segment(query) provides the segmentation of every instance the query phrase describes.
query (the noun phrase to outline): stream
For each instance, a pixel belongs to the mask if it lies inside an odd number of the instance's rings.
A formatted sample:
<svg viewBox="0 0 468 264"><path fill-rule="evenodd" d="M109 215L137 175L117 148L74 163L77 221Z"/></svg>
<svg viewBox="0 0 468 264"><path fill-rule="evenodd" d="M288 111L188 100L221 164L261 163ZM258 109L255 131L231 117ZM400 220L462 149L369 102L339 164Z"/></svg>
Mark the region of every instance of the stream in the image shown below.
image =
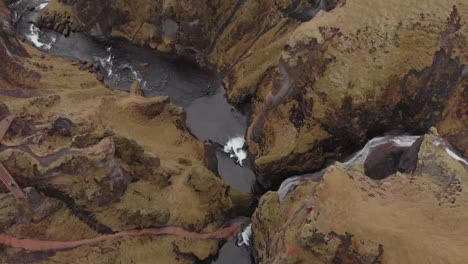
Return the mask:
<svg viewBox="0 0 468 264"><path fill-rule="evenodd" d="M187 125L193 135L201 141L208 141L223 147L218 147L216 151L219 175L231 186L235 187L244 192L253 192L256 182L256 178L248 158L248 152L245 147L245 137L247 129L247 122L246 117L228 103L225 96L225 91L219 78L198 68L190 63L168 61L149 48L138 47L125 41L115 40L103 43L81 33L72 33L67 37L54 31L37 28L32 22L48 4L48 0L20 0L9 6L13 14L13 22L18 35L37 48L52 55L99 65L99 69L104 78L105 84L113 89L129 91L131 86L135 81L139 82L146 97L163 96L169 96L173 103L183 107L187 113ZM249 247L244 245L238 246L236 241L228 241L220 251L218 258L209 263L224 264L233 263L240 264L253 262Z"/></svg>
<svg viewBox="0 0 468 264"><path fill-rule="evenodd" d="M26 41L39 49L52 55L98 65L106 85L113 89L129 91L132 84L139 81L145 97L169 96L172 102L184 108L187 113L187 125L193 135L202 142L210 142L216 147L217 171L227 184L242 191L256 194L256 179L246 146L245 138L248 125L246 117L227 102L223 85L219 77L203 70L191 63L164 59L154 51L148 48L139 47L123 40L113 40L106 42L100 42L83 34L73 33L68 37L50 30L43 30L36 27L32 22L48 4L48 0L20 0L10 6L16 31ZM417 166L419 149L423 141L423 136L395 135L388 134L381 137L370 139L365 146L342 162L346 169L363 164L364 174L372 180L381 180L397 173L412 173ZM253 264L252 225L242 226L241 232L235 231L238 239L233 239L224 244L217 256L205 262L212 264ZM283 182L277 191L281 202L304 182L313 181L320 182L330 167L326 167L319 171L291 177ZM443 150L452 158L468 169L468 161L454 149L443 138L432 143ZM278 105L287 95L289 89L283 89L272 99ZM44 162L54 161L55 155L45 157ZM309 15L314 15L323 5L310 11ZM292 85L285 81L283 87L287 88ZM171 233L183 231L177 229ZM150 230L146 232L163 232ZM4 241L12 242L10 238Z"/></svg>

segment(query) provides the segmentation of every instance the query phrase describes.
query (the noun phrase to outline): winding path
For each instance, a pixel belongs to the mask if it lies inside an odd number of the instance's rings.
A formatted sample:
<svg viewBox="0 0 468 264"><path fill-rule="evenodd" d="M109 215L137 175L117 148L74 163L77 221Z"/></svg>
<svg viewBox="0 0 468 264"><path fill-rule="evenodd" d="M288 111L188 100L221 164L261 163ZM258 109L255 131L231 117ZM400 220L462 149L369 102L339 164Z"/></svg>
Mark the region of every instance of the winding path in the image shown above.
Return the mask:
<svg viewBox="0 0 468 264"><path fill-rule="evenodd" d="M240 230L240 224L236 223L224 228L223 228L211 233L200 233L190 232L178 227L170 227L136 230L124 231L108 235L103 235L98 237L87 239L72 241L52 241L29 239L22 239L6 234L0 234L0 245L11 247L24 249L30 251L49 251L70 249L81 246L93 244L124 237L129 237L149 235L171 235L179 237L191 238L204 240L211 239L224 239L229 240L236 236L236 235Z"/></svg>

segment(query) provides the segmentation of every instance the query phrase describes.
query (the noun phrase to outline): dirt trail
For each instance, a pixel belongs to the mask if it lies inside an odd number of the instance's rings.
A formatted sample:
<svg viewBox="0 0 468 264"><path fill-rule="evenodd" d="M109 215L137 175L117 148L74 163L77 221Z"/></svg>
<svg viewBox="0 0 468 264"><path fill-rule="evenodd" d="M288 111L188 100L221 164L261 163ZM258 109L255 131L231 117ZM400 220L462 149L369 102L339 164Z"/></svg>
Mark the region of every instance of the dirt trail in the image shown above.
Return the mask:
<svg viewBox="0 0 468 264"><path fill-rule="evenodd" d="M231 225L230 226L211 233L198 233L190 232L178 227L170 227L136 230L124 231L113 234L100 236L95 238L72 241L51 241L28 239L22 239L6 234L0 234L0 244L6 246L24 249L30 251L44 251L69 249L85 245L93 244L123 237L150 235L171 235L175 236L205 240L212 239L223 239L230 240L240 231L240 225L236 223Z"/></svg>

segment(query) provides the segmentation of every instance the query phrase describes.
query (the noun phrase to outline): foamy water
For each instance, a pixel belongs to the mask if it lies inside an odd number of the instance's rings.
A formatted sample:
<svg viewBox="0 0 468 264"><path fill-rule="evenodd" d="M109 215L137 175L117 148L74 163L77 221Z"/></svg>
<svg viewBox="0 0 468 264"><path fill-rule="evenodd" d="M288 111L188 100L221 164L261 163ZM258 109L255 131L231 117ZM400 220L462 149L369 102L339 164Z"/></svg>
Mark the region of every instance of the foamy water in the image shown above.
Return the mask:
<svg viewBox="0 0 468 264"><path fill-rule="evenodd" d="M350 167L358 163L364 162L367 158L375 149L384 144L390 143L396 147L411 147L421 136L386 136L384 137L378 137L371 140L359 151L353 155L351 159L345 162L345 166ZM281 185L277 192L279 196L280 201L283 201L287 195L293 191L302 183L313 179L319 177L325 173L329 167L328 167L323 170L319 172L312 174L307 174L286 179Z"/></svg>
<svg viewBox="0 0 468 264"><path fill-rule="evenodd" d="M113 62L112 47L110 46L105 50L108 52L108 56L104 58L97 57L93 57L101 64L99 65L106 71L107 77L110 77L112 75L113 71Z"/></svg>
<svg viewBox="0 0 468 264"><path fill-rule="evenodd" d="M37 11L43 10L44 8L48 6L48 5L49 4L47 0L46 2L41 4L37 7L36 8Z"/></svg>
<svg viewBox="0 0 468 264"><path fill-rule="evenodd" d="M240 166L243 166L243 162L247 157L247 153L243 148L245 144L245 138L239 136L231 139L227 142L224 148L224 152L230 154L231 159L232 158L236 158Z"/></svg>
<svg viewBox="0 0 468 264"><path fill-rule="evenodd" d="M468 165L468 161L459 155L446 144L445 141L441 140L437 140L433 142L433 145L440 147L452 158L466 165Z"/></svg>
<svg viewBox="0 0 468 264"><path fill-rule="evenodd" d="M364 162L371 153L378 147L384 144L389 143L396 147L411 147L413 143L421 137L419 136L387 136L385 137L378 137L371 140L364 146L364 148L357 153L349 160L344 163L348 167L353 165L357 163Z"/></svg>
<svg viewBox="0 0 468 264"><path fill-rule="evenodd" d="M297 177L292 177L287 179L282 183L277 192L279 196L279 200L282 201L283 201L286 196L297 188L301 183L305 181L304 177L300 176L295 176Z"/></svg>
<svg viewBox="0 0 468 264"><path fill-rule="evenodd" d="M237 245L240 246L245 246L249 247L251 244L252 230L252 226L250 223L242 232L239 238Z"/></svg>
<svg viewBox="0 0 468 264"><path fill-rule="evenodd" d="M37 28L34 24L30 24L30 33L25 35L27 36L26 37L35 47L46 50L50 50L55 42L56 41L56 37L52 37L50 43L45 43L40 40L40 36L41 32L39 28Z"/></svg>

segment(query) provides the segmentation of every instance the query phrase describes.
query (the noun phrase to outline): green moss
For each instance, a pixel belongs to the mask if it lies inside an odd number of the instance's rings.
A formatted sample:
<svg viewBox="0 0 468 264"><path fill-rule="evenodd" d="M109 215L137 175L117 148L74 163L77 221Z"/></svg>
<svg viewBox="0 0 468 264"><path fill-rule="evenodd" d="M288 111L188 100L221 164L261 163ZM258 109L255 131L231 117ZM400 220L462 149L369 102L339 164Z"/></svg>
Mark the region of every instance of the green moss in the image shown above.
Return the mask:
<svg viewBox="0 0 468 264"><path fill-rule="evenodd" d="M313 149L316 145L324 140L329 137L329 134L318 125L317 125L310 129L304 129L300 135L296 146L293 153L296 154L301 154L306 153Z"/></svg>
<svg viewBox="0 0 468 264"><path fill-rule="evenodd" d="M281 211L278 200L279 200L278 194L275 192L269 192L263 196L260 202L260 206L258 210L260 210L258 212L261 217L263 221L266 221L276 226L281 215Z"/></svg>

